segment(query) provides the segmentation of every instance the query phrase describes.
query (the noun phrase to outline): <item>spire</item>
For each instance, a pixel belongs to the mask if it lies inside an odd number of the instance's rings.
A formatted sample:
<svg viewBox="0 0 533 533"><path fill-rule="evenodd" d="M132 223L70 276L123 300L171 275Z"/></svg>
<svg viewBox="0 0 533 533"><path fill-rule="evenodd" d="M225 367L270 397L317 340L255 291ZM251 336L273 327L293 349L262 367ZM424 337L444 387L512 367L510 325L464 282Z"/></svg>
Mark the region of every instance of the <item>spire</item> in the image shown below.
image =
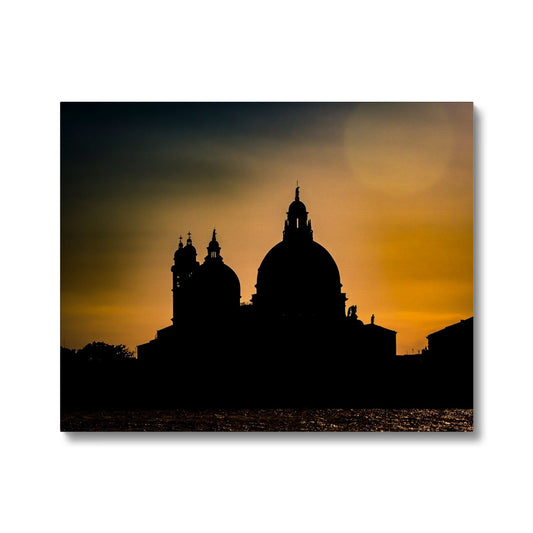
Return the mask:
<svg viewBox="0 0 533 533"><path fill-rule="evenodd" d="M188 245L192 245L191 233L190 231L186 234L188 235L187 244Z"/></svg>
<svg viewBox="0 0 533 533"><path fill-rule="evenodd" d="M298 184L298 180L297 179L297 184L295 192L295 201L299 201L299 190L300 188Z"/></svg>
<svg viewBox="0 0 533 533"><path fill-rule="evenodd" d="M182 236L180 234L179 239L179 243L178 248L181 249L183 248Z"/></svg>

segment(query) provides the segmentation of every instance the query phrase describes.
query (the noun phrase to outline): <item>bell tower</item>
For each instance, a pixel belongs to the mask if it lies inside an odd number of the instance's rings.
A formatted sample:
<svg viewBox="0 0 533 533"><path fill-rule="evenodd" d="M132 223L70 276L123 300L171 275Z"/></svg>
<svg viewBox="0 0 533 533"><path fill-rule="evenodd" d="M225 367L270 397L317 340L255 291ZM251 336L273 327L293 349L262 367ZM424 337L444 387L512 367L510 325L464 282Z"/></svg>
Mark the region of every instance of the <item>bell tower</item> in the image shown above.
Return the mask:
<svg viewBox="0 0 533 533"><path fill-rule="evenodd" d="M186 242L186 246L183 245L182 238L180 234L178 248L174 255L174 263L171 268L172 276L173 308L173 314L172 323L177 324L179 317L185 313L190 304L191 294L189 283L190 278L193 272L198 268L199 264L196 259L197 253L195 247L193 246L190 232L188 232L188 238Z"/></svg>

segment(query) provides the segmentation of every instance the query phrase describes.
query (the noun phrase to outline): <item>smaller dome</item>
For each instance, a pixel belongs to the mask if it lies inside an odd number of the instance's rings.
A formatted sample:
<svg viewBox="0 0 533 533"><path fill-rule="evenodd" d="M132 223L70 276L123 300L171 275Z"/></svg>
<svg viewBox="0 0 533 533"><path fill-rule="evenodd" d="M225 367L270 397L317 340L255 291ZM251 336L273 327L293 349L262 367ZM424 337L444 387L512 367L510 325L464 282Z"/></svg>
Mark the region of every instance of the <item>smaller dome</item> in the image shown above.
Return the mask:
<svg viewBox="0 0 533 533"><path fill-rule="evenodd" d="M196 257L197 254L196 249L192 244L185 246L182 250L182 254L180 255L187 256L192 256ZM177 253L179 251L178 249Z"/></svg>
<svg viewBox="0 0 533 533"><path fill-rule="evenodd" d="M227 289L232 290L240 294L240 283L237 275L231 268L222 262L205 262L196 270L193 276L195 282L216 292L220 289L224 291Z"/></svg>
<svg viewBox="0 0 533 533"><path fill-rule="evenodd" d="M183 256L183 247L182 236L180 235L179 239L179 243L178 248L174 254L174 260L175 262L180 260Z"/></svg>
<svg viewBox="0 0 533 533"><path fill-rule="evenodd" d="M307 215L306 206L300 200L299 195L299 191L300 187L297 185L295 192L295 200L289 205L288 215L303 216Z"/></svg>
<svg viewBox="0 0 533 533"><path fill-rule="evenodd" d="M191 233L189 232L186 246L183 249L183 256L188 259L193 260L197 259L196 258L197 254L196 248L192 245Z"/></svg>
<svg viewBox="0 0 533 533"><path fill-rule="evenodd" d="M220 261L206 261L192 275L191 280L195 293L195 301L194 305L205 311L205 309L218 310L225 310L229 312L238 310L240 302L240 283L237 275L231 268Z"/></svg>
<svg viewBox="0 0 533 533"><path fill-rule="evenodd" d="M287 214L292 215L303 215L307 214L306 206L298 199L299 200L295 200L290 204L289 209Z"/></svg>
<svg viewBox="0 0 533 533"><path fill-rule="evenodd" d="M174 262L177 269L180 270L184 268L194 268L197 264L196 258L197 254L196 248L192 244L191 234L189 233L186 246L184 246L182 241L182 237L180 235L180 241L177 249L174 255Z"/></svg>

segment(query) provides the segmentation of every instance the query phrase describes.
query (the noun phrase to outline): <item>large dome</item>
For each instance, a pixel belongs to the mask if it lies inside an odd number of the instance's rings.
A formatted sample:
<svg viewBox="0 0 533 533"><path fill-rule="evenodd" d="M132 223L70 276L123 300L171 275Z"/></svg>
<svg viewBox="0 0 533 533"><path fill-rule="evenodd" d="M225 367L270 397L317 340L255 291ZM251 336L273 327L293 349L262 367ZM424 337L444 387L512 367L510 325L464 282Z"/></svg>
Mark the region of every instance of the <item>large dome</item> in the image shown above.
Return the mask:
<svg viewBox="0 0 533 533"><path fill-rule="evenodd" d="M340 288L340 276L338 268L330 253L322 246L314 241L306 241L293 243L282 241L276 245L267 253L258 270L258 285L263 286L271 284L277 285L281 282L290 281L298 285L315 285L318 289L328 285L332 288ZM317 280L323 280L319 285Z"/></svg>
<svg viewBox="0 0 533 533"><path fill-rule="evenodd" d="M297 316L314 317L344 314L344 304L340 303L341 287L339 271L335 262L327 250L319 244L313 241L292 242L282 241L275 246L267 253L258 270L257 285L258 304L269 312L279 316Z"/></svg>
<svg viewBox="0 0 533 533"><path fill-rule="evenodd" d="M331 254L322 246L313 240L311 227L304 204L299 200L297 188L295 201L290 205L286 222L283 241L274 246L267 254L259 267L256 287L258 292L253 296L253 302L258 312L276 317L337 318L343 317L345 312L345 296L341 291L339 270Z"/></svg>

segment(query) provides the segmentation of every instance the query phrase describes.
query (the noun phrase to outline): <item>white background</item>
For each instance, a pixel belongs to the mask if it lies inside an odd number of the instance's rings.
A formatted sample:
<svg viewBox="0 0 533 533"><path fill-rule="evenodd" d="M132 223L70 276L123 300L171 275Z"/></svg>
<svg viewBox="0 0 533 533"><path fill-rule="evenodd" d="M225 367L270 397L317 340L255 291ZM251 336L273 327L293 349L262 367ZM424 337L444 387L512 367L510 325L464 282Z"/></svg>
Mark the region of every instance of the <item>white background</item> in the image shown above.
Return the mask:
<svg viewBox="0 0 533 533"><path fill-rule="evenodd" d="M2 413L1 500L0 526L3 531L108 532L184 531L189 532L355 531L440 532L531 530L531 340L531 169L532 147L531 19L525 2L488 3L482 2L284 2L107 2L11 2L0 7L1 73L1 126L2 330L3 334L0 387ZM466 435L443 434L163 435L68 435L59 433L59 102L63 100L221 100L474 101L476 108L475 134L476 238L476 433Z"/></svg>

